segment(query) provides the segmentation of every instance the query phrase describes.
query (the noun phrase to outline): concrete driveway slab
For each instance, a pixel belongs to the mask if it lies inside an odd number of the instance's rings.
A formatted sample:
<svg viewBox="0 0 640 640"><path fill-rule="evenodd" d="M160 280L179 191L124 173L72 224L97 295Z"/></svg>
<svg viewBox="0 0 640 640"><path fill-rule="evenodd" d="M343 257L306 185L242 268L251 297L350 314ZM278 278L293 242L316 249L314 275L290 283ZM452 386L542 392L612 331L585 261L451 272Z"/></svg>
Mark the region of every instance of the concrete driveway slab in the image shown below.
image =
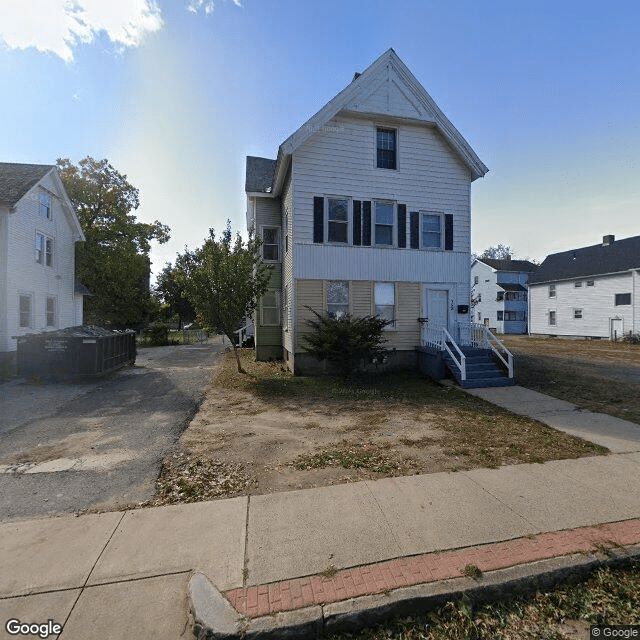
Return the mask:
<svg viewBox="0 0 640 640"><path fill-rule="evenodd" d="M123 516L119 511L101 514L93 514L77 518L72 516L67 517L31 520L12 523L0 524L0 597L25 595L33 592L80 587L84 585L97 559Z"/></svg>
<svg viewBox="0 0 640 640"><path fill-rule="evenodd" d="M324 571L330 567L342 568L399 556L401 550L366 483L348 484L252 497L250 503L247 544L249 584L288 579Z"/></svg>
<svg viewBox="0 0 640 640"><path fill-rule="evenodd" d="M605 496L620 513L620 519L640 517L640 474L638 474L638 463L617 454L607 456L596 456L572 460L552 461L545 463L545 467L554 474L558 473L566 475L580 484L592 488L594 492Z"/></svg>
<svg viewBox="0 0 640 640"><path fill-rule="evenodd" d="M630 422L607 415L585 411L574 411L568 413L546 414L544 416L532 415L533 419L542 419L549 426L608 448L613 453L635 452L640 450L640 426Z"/></svg>
<svg viewBox="0 0 640 640"><path fill-rule="evenodd" d="M196 569L204 573L220 590L241 586L244 554L247 497L240 497L231 499L128 511L92 573L88 584L92 585L119 580Z"/></svg>
<svg viewBox="0 0 640 640"><path fill-rule="evenodd" d="M19 620L23 623L32 623L43 624L50 620L63 626L69 615L80 593L79 589L59 591L5 599L0 599L0 638L14 638L22 636L12 636L7 633L5 625L7 620L14 619ZM51 640L55 640L57 636L50 636Z"/></svg>
<svg viewBox="0 0 640 640"><path fill-rule="evenodd" d="M175 575L163 576L86 588L81 595L69 619L65 625L61 638L65 640L85 640L89 638L102 638L110 640L130 640L134 638L152 638L156 640L177 640L181 638L189 639L193 637L189 627L187 599L187 588L189 573Z"/></svg>
<svg viewBox="0 0 640 640"><path fill-rule="evenodd" d="M615 521L620 519L619 509L612 503L607 495L594 490L593 486L582 484L559 470L554 470L544 464L528 464L502 467L498 470L478 469L464 472L464 475L476 482L505 505L523 517L535 527L536 532L559 530Z"/></svg>
<svg viewBox="0 0 640 640"><path fill-rule="evenodd" d="M395 536L400 542L403 556L509 539L530 534L535 530L530 524L472 481L459 473L437 473L426 475L383 479L368 484Z"/></svg>

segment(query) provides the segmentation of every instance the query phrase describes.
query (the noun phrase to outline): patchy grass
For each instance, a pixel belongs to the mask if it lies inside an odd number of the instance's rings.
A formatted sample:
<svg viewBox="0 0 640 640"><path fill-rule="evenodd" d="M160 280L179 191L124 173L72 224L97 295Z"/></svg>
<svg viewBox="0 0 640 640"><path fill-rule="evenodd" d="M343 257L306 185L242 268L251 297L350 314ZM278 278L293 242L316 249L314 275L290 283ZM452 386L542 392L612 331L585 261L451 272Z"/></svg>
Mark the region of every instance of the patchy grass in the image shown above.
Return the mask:
<svg viewBox="0 0 640 640"><path fill-rule="evenodd" d="M525 336L504 336L504 342L516 357L516 378L521 385L572 403L584 409L609 415L640 424L640 345L635 345L605 341L532 338Z"/></svg>
<svg viewBox="0 0 640 640"><path fill-rule="evenodd" d="M637 603L640 586L640 563L635 563L629 567L621 569L602 568L585 581L569 580L555 589L528 597L516 597L505 601L473 607L468 601L450 602L428 615L394 619L385 624L357 632L331 635L330 640L479 640L483 639L510 640L565 640L570 637L589 637L589 624L640 624L640 608Z"/></svg>

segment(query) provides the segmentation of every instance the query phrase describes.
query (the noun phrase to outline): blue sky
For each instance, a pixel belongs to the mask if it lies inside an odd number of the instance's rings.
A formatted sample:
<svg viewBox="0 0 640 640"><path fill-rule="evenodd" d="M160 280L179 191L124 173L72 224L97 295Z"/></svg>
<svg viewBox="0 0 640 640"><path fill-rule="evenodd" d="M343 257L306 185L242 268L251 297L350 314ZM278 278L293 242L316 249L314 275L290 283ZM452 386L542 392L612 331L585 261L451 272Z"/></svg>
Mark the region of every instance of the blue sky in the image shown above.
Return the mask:
<svg viewBox="0 0 640 640"><path fill-rule="evenodd" d="M140 220L158 219L172 228L172 240L151 252L155 273L180 250L200 246L210 227L220 230L229 217L234 228L244 228L244 166L246 154L275 157L278 145L387 49L392 46L491 171L472 185L472 248L477 252L495 243L510 244L518 257L542 258L549 253L597 243L605 233L621 238L640 234L640 3L629 1L598 3L571 0L507 1L437 1L163 0L1 0L0 11L0 162L54 163L57 158L107 157L141 192Z"/></svg>

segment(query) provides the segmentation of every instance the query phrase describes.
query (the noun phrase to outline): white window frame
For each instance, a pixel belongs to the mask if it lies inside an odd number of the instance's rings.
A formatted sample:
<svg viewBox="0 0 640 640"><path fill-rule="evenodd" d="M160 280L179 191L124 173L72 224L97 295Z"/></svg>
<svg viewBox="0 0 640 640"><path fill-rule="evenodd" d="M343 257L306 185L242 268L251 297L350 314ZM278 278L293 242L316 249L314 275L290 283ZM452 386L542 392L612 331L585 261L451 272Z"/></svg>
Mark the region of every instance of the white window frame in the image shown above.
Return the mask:
<svg viewBox="0 0 640 640"><path fill-rule="evenodd" d="M40 215L46 219L51 220L52 218L52 199L49 193L41 192L39 195L39 201Z"/></svg>
<svg viewBox="0 0 640 640"><path fill-rule="evenodd" d="M328 316L333 317L339 318L341 316L338 316L339 311L334 312L330 309L330 305L343 307L345 306L345 302L330 302L329 298L330 286L333 283L341 283L346 285L347 297L346 310L341 310L346 314L350 313L350 304L351 300L350 291L349 280L331 280L326 282L326 311Z"/></svg>
<svg viewBox="0 0 640 640"><path fill-rule="evenodd" d="M266 263L276 263L280 262L280 258L281 248L280 243L281 231L280 227L273 225L264 225L261 227L262 249L262 261ZM265 243L265 230L276 230L276 243ZM265 247L276 247L277 255L276 259L270 258L266 258L264 251Z"/></svg>
<svg viewBox="0 0 640 640"><path fill-rule="evenodd" d="M28 292L22 291L18 293L18 327L21 329L33 328L34 313L33 294ZM26 324L23 324L23 319L22 300L23 298L29 301L28 320Z"/></svg>
<svg viewBox="0 0 640 640"><path fill-rule="evenodd" d="M52 267L54 266L54 240L51 236L36 230L35 241L35 262L43 266Z"/></svg>
<svg viewBox="0 0 640 640"><path fill-rule="evenodd" d="M392 308L392 322L384 328L387 330L394 330L396 327L396 316L397 298L396 285L392 282L375 282L374 285L373 299L374 303L374 315L378 315L382 318L384 318L380 311L381 308ZM386 305L378 304L377 300L378 288L384 286L393 291L393 305Z"/></svg>
<svg viewBox="0 0 640 640"><path fill-rule="evenodd" d="M260 321L261 326L281 326L281 315L280 296L280 292L276 290L271 291L267 291L267 293L262 297L260 307ZM264 312L265 308L270 310L275 309L276 313L276 322L265 322L264 316ZM275 299L275 306L265 306L265 296L273 295Z"/></svg>
<svg viewBox="0 0 640 640"><path fill-rule="evenodd" d="M548 313L548 325L551 326L557 326L557 311L555 310L549 310ZM553 317L553 321L552 323L552 319Z"/></svg>
<svg viewBox="0 0 640 640"><path fill-rule="evenodd" d="M399 132L398 128L382 124L376 124L373 131L374 139L374 166L376 169L380 169L384 171L399 171ZM378 166L378 131L393 132L395 141L395 168L387 167Z"/></svg>
<svg viewBox="0 0 640 640"><path fill-rule="evenodd" d="M54 296L47 296L45 300L45 327L56 327L58 319L57 298ZM51 313L48 306L51 301L53 309ZM52 314L52 320L53 321L49 322L50 317L50 313Z"/></svg>
<svg viewBox="0 0 640 640"><path fill-rule="evenodd" d="M556 298L557 296L556 289L556 285L551 283L548 287L548 297L551 298Z"/></svg>
<svg viewBox="0 0 640 640"><path fill-rule="evenodd" d="M632 296L630 292L627 292L623 293L618 293L614 294L614 306L628 306L632 304ZM629 302L618 302L618 297L621 296L629 296Z"/></svg>
<svg viewBox="0 0 640 640"><path fill-rule="evenodd" d="M349 245L351 241L352 199L348 196L330 195L324 197L325 223L325 235L328 244L333 244L341 246ZM330 220L330 201L346 201L346 220ZM346 227L346 237L345 241L331 240L329 231L331 222L334 222L338 224L344 224Z"/></svg>
<svg viewBox="0 0 640 640"><path fill-rule="evenodd" d="M435 211L421 210L419 213L419 245L422 250L439 251L443 250L444 236L444 230L443 226L444 216L443 212ZM439 246L425 246L424 241L424 220L425 216L430 216L437 217L439 221Z"/></svg>
<svg viewBox="0 0 640 640"><path fill-rule="evenodd" d="M397 225L397 217L396 202L389 200L380 199L373 201L372 224L373 245L377 247L393 247L397 246L397 235L396 231ZM392 215L392 223L377 223L377 209L378 205L389 207L391 207ZM384 227L391 227L391 243L377 243L377 226Z"/></svg>

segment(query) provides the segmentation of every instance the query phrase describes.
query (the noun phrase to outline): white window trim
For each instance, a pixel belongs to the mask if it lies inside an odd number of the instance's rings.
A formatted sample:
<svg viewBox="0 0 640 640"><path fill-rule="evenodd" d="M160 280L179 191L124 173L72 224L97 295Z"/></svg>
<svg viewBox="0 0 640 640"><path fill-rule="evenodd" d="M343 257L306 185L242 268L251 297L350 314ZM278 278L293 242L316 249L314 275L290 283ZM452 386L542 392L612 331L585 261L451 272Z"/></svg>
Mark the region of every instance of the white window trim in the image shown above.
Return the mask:
<svg viewBox="0 0 640 640"><path fill-rule="evenodd" d="M329 314L328 288L330 282L343 282L347 284L348 301L347 304L347 313L351 315L351 308L352 300L350 282L349 280L333 280L325 280L323 286L324 308L327 315Z"/></svg>
<svg viewBox="0 0 640 640"><path fill-rule="evenodd" d="M352 244L353 239L352 237L353 201L352 197L341 195L324 195L324 236L326 239L326 244L338 246L348 246ZM347 236L345 242L334 241L329 239L329 200L347 200L347 218L346 222L347 230Z"/></svg>
<svg viewBox="0 0 640 640"><path fill-rule="evenodd" d="M548 288L548 297L551 298L556 298L557 296L557 292L556 285L554 284L550 284ZM553 289L553 294L552 291L552 287Z"/></svg>
<svg viewBox="0 0 640 640"><path fill-rule="evenodd" d="M395 201L384 199L372 199L372 218L371 222L372 242L372 246L377 247L386 247L393 248L397 247L397 228L398 224L397 205ZM376 228L377 224L376 211L376 204L378 203L386 205L391 205L393 210L393 221L392 225L380 225L383 226L391 226L392 228L391 232L392 238L391 244L380 244L376 243Z"/></svg>
<svg viewBox="0 0 640 640"><path fill-rule="evenodd" d="M444 211L419 210L419 246L421 250L430 251L444 251ZM440 235L440 247L426 247L423 243L423 225L424 215L438 216L440 229L439 231Z"/></svg>
<svg viewBox="0 0 640 640"><path fill-rule="evenodd" d="M376 170L385 171L400 171L400 156L399 152L400 146L400 132L398 127L392 126L382 123L373 123L373 166ZM378 167L377 162L377 133L378 129L382 129L395 132L395 169L393 169L382 167Z"/></svg>
<svg viewBox="0 0 640 640"><path fill-rule="evenodd" d="M58 326L58 302L56 296L45 296L45 328L54 327L54 328ZM48 306L49 300L53 300L53 323L49 325L48 318Z"/></svg>
<svg viewBox="0 0 640 640"><path fill-rule="evenodd" d="M260 326L281 326L282 318L282 311L281 306L280 291L275 290L273 291L267 291L266 295L275 295L276 304L275 308L277 313L276 323L264 323L264 296L261 300L260 307ZM274 307L269 306L268 309L273 309Z"/></svg>
<svg viewBox="0 0 640 640"><path fill-rule="evenodd" d="M547 316L548 320L548 326L557 326L557 310L548 310ZM555 320L552 324L551 320L551 316L552 312L554 315L554 320Z"/></svg>
<svg viewBox="0 0 640 640"><path fill-rule="evenodd" d="M280 226L266 224L261 226L262 252L262 262L270 264L276 264L280 262L280 257L282 252L281 241L282 232ZM277 236L275 245L278 249L278 257L276 260L268 259L264 259L264 248L265 244L264 239L264 233L265 229L275 229L277 233ZM273 246L271 243L269 246Z"/></svg>
<svg viewBox="0 0 640 640"><path fill-rule="evenodd" d="M398 294L397 285L395 282L383 281L375 281L373 284L373 311L372 315L377 315L377 305L375 295L376 284L388 284L393 285L393 294L394 298L393 311L393 322L385 327L384 326L384 330L391 331L395 331L397 323L397 304ZM383 306L391 306L389 305L380 305Z"/></svg>
<svg viewBox="0 0 640 640"><path fill-rule="evenodd" d="M35 234L34 251L39 252L38 243L38 238L42 237L43 241L42 254L41 259L39 260L36 253L35 260L36 264L46 267L53 268L55 264L55 241L52 236L43 232L36 230ZM51 264L47 264L47 241L51 242Z"/></svg>
<svg viewBox="0 0 640 640"><path fill-rule="evenodd" d="M615 293L614 296L614 306L631 306L633 302L633 295L629 292L625 292L621 293ZM618 303L617 300L617 296L626 296L628 295L629 297L629 302L627 303Z"/></svg>
<svg viewBox="0 0 640 640"><path fill-rule="evenodd" d="M30 329L34 327L34 315L35 311L34 306L34 296L32 292L22 291L18 291L18 295L17 324L19 330L25 330ZM21 312L20 303L22 297L29 298L30 302L29 321L27 325L22 325L21 320Z"/></svg>
<svg viewBox="0 0 640 640"><path fill-rule="evenodd" d="M52 207L53 199L50 193L46 191L40 191L38 200L39 206L39 214L44 218L48 220L52 220L53 218ZM42 210L44 206L47 206L47 214L43 214ZM46 205L44 204L43 199L45 199L48 201Z"/></svg>

